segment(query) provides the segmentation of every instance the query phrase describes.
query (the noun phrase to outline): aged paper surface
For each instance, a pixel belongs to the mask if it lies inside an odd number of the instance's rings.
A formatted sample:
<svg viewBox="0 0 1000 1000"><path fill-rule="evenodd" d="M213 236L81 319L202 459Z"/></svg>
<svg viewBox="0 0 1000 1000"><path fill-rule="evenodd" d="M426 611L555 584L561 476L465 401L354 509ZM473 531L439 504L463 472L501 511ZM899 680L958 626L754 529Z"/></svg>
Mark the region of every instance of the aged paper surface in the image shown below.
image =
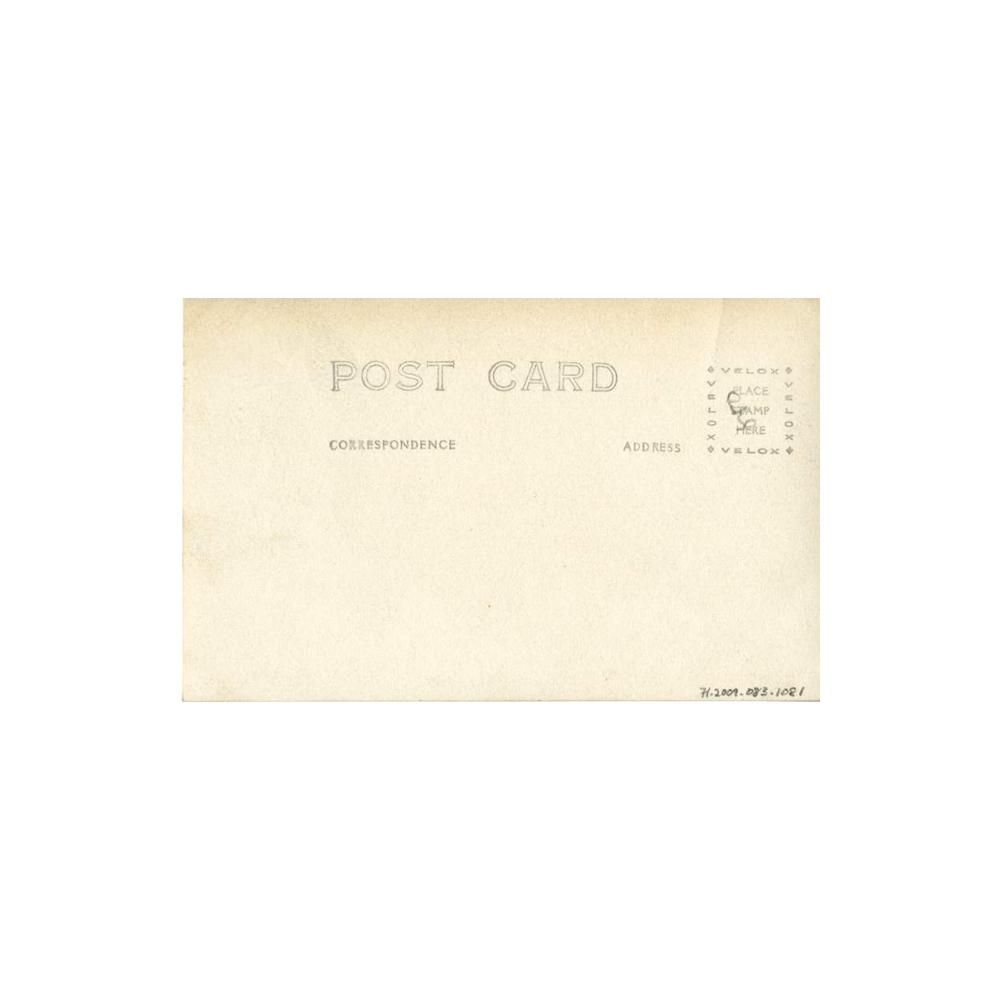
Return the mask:
<svg viewBox="0 0 1000 1000"><path fill-rule="evenodd" d="M184 309L184 698L188 700L621 699L818 700L819 301L815 300L187 300Z"/></svg>

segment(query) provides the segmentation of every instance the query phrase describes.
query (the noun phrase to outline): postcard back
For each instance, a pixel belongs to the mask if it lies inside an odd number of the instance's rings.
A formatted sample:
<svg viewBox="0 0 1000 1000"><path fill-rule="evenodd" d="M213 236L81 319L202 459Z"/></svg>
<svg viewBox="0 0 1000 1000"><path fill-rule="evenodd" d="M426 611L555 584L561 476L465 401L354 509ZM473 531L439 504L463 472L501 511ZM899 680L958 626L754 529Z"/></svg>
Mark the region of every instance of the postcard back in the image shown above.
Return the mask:
<svg viewBox="0 0 1000 1000"><path fill-rule="evenodd" d="M531 699L818 700L819 300L261 300L186 300L184 308L184 699L189 700L512 700Z"/></svg>

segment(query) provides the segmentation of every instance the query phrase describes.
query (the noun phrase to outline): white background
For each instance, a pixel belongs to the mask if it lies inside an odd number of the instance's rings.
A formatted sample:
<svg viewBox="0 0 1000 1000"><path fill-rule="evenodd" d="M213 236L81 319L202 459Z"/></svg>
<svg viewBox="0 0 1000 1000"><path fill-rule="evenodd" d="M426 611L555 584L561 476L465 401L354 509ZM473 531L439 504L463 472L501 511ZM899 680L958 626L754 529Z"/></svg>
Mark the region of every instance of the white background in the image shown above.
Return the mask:
<svg viewBox="0 0 1000 1000"><path fill-rule="evenodd" d="M11 3L0 36L2 89L3 651L2 994L12 997L794 998L996 996L996 622L997 276L996 34L987 3L226 4ZM214 705L180 703L180 453L182 296L822 296L823 413L823 702L816 704Z"/></svg>

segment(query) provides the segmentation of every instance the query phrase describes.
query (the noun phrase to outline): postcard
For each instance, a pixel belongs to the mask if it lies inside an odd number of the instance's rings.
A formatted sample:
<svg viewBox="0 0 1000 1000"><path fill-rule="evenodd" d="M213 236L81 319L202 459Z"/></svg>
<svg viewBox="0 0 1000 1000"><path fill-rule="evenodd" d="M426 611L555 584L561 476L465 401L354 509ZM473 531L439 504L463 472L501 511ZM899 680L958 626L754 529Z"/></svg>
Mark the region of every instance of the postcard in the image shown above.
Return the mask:
<svg viewBox="0 0 1000 1000"><path fill-rule="evenodd" d="M819 303L817 299L620 300L192 299L184 302L183 697L187 701L284 700L668 700L817 701L819 697Z"/></svg>

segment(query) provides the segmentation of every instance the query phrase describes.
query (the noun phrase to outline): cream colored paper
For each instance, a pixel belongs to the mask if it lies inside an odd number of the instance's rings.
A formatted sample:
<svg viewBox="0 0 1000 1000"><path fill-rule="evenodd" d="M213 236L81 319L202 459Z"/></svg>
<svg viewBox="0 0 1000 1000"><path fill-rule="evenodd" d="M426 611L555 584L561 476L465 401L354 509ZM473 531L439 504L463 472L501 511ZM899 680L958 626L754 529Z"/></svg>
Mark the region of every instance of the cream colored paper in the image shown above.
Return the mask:
<svg viewBox="0 0 1000 1000"><path fill-rule="evenodd" d="M184 313L184 690L185 700L622 699L818 700L819 300L187 300Z"/></svg>

